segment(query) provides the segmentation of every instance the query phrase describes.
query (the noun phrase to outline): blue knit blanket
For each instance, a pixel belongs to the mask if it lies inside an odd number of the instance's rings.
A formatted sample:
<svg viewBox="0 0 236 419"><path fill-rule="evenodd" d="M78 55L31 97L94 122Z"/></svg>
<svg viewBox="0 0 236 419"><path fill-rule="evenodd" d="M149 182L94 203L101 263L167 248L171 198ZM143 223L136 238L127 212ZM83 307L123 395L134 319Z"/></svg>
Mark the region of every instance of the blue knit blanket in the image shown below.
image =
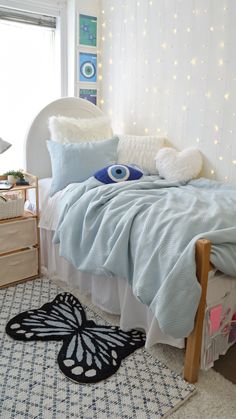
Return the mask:
<svg viewBox="0 0 236 419"><path fill-rule="evenodd" d="M64 197L61 203L61 213L59 223L54 238L54 243L60 243L60 253L79 270L109 277L114 276L127 280L132 287L135 296L152 310L163 332L177 338L188 336L193 328L195 315L201 294L201 288L196 277L195 252L195 243L198 238L206 238L212 241L211 260L216 268L232 276L236 276L236 188L205 179L194 180L187 183L168 182L155 176L144 176L141 180L104 185L92 177L85 182L75 185Z"/></svg>

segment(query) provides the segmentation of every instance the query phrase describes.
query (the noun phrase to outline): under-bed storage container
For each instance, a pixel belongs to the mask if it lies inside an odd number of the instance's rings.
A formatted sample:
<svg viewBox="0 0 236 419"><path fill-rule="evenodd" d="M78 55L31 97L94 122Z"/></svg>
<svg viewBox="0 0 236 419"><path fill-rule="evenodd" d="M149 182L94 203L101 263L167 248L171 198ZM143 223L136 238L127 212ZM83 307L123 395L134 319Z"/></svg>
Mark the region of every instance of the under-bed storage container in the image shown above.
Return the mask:
<svg viewBox="0 0 236 419"><path fill-rule="evenodd" d="M217 359L219 359L220 355L224 355L227 351L236 341L236 279L228 277L222 273L216 272L212 282L210 279L208 282L208 286L213 297L207 304L204 321L201 357L201 369L208 369L212 367Z"/></svg>

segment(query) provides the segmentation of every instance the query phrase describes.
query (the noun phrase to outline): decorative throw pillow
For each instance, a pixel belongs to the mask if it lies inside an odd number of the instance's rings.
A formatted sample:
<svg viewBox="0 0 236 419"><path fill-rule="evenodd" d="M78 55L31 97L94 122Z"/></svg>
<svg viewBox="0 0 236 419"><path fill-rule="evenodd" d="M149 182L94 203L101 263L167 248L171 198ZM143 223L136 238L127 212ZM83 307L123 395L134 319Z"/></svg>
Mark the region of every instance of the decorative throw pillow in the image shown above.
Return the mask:
<svg viewBox="0 0 236 419"><path fill-rule="evenodd" d="M116 165L112 165L105 167L94 174L94 177L101 182L105 184L122 182L123 181L127 181L136 180L140 179L143 175L143 173L139 170L131 166L118 164L114 164Z"/></svg>
<svg viewBox="0 0 236 419"><path fill-rule="evenodd" d="M47 141L47 146L51 157L52 173L53 180L51 185L50 196L52 196L58 191L63 189L72 182L83 182L91 176L97 171L105 166L112 164L117 160L117 147L119 139L115 136L113 139L93 142L86 142L75 144L70 143L62 144L52 141Z"/></svg>
<svg viewBox="0 0 236 419"><path fill-rule="evenodd" d="M111 138L113 134L109 118L105 116L104 117L86 118L74 118L62 116L51 116L48 123L49 129L51 136L51 140L61 143L76 143L86 141L93 141Z"/></svg>
<svg viewBox="0 0 236 419"><path fill-rule="evenodd" d="M164 145L164 139L156 136L147 136L125 135L119 135L118 156L118 163L125 164L134 164L138 165L141 169L151 174L156 174L157 172L155 161L155 157L157 153Z"/></svg>
<svg viewBox="0 0 236 419"><path fill-rule="evenodd" d="M188 148L178 153L174 148L167 147L161 149L156 156L156 164L158 169L159 175L167 180L172 181L187 181L196 177L197 177L201 170L202 166L202 157L201 153L198 149L194 148Z"/></svg>

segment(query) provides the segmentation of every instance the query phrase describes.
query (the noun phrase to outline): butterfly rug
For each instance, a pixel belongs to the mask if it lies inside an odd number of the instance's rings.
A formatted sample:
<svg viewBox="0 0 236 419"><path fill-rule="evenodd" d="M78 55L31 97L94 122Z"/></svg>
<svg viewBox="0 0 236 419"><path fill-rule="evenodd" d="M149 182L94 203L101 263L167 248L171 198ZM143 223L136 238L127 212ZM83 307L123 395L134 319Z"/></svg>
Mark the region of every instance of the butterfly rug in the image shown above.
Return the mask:
<svg viewBox="0 0 236 419"><path fill-rule="evenodd" d="M0 289L0 417L24 419L57 419L62 418L69 419L73 417L84 419L129 419L162 418L169 415L195 393L195 387L184 381L181 376L172 371L165 365L150 355L144 348L145 337L142 332L134 330L125 332L115 325L111 324L95 312L92 307L81 304L75 296L62 290L53 282L44 278Z"/></svg>
<svg viewBox="0 0 236 419"><path fill-rule="evenodd" d="M6 330L8 335L17 340L27 341L36 340L59 340L63 342L57 358L60 370L72 381L86 383L93 383L107 378L116 372L120 366L122 360L136 350L145 345L145 334L139 331L133 330L129 332L124 332L117 326L98 325L92 320L87 320L85 311L77 298L69 293L65 292L58 295L53 301L45 304L38 309L25 311L16 316L7 323Z"/></svg>

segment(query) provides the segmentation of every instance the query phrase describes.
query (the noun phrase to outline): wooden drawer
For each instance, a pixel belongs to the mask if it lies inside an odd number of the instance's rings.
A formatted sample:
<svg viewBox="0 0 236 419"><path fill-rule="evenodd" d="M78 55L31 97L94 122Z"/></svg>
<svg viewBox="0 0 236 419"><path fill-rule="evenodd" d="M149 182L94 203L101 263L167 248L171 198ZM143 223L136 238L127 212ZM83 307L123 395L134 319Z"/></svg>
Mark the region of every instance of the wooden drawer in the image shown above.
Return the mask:
<svg viewBox="0 0 236 419"><path fill-rule="evenodd" d="M37 244L37 232L36 219L32 218L28 218L30 219L16 221L12 221L0 224L0 253L4 253L31 246Z"/></svg>
<svg viewBox="0 0 236 419"><path fill-rule="evenodd" d="M0 286L6 285L9 283L21 280L38 274L38 256L37 249L33 248L34 249L30 249L14 253L2 256L0 256Z"/></svg>

